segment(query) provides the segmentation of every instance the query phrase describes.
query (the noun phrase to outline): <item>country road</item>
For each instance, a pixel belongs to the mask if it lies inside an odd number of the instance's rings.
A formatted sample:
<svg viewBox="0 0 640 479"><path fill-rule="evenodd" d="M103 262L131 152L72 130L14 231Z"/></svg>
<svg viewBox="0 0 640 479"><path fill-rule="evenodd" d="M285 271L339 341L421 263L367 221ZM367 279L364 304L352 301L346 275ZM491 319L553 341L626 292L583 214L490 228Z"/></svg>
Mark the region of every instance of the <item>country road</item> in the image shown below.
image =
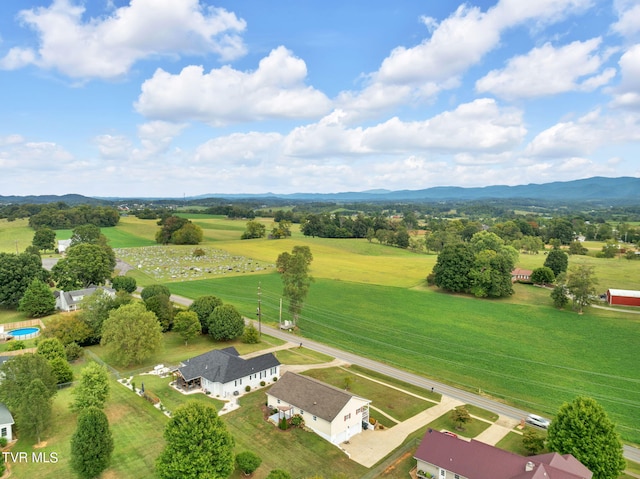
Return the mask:
<svg viewBox="0 0 640 479"><path fill-rule="evenodd" d="M525 411L476 394L459 389L388 365L383 363L348 352L328 346L324 344L294 335L282 330L261 324L260 328L263 333L293 343L301 343L304 347L345 361L351 364L360 366L401 380L405 382L429 390L434 387L434 391L472 405L518 420L524 419L530 412ZM640 449L627 445L623 445L624 457L633 462L640 463ZM189 298L171 295L172 301L187 306L192 302Z"/></svg>

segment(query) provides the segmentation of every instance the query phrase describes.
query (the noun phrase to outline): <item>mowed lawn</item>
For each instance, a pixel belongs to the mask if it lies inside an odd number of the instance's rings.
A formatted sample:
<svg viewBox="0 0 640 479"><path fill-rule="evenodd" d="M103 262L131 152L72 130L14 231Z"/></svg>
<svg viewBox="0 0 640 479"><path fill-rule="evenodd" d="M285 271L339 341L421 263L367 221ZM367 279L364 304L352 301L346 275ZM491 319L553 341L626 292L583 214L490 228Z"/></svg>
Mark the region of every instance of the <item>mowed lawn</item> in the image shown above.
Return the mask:
<svg viewBox="0 0 640 479"><path fill-rule="evenodd" d="M592 396L600 402L619 426L620 433L626 439L640 444L640 364L637 360L637 339L640 332L640 315L636 315L589 310L584 315L554 309L545 291L531 286L517 285L519 291L533 291L537 300L532 304L519 304L511 300L485 300L447 294L424 288L420 290L322 279L317 279L312 285L299 324L302 335L477 392L483 393L552 417L561 404L580 394ZM239 277L168 285L174 293L193 298L206 294L214 294L235 305L248 317L254 317L257 300L257 289L260 282L263 320L277 324L282 286L277 274L254 277ZM285 304L284 318L289 319Z"/></svg>

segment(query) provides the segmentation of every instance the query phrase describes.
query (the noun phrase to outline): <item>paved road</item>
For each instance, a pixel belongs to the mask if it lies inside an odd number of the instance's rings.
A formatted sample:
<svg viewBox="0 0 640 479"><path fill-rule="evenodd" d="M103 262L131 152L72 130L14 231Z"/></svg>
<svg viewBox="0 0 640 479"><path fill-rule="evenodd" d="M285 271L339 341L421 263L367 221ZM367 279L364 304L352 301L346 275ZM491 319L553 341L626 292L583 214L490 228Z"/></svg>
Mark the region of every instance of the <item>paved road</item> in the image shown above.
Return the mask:
<svg viewBox="0 0 640 479"><path fill-rule="evenodd" d="M285 331L262 324L261 331L266 334L283 340L298 344L302 342L305 348L311 349L361 367L376 371L391 377L397 378L405 382L426 389L434 388L435 391L461 401L467 404L471 404L496 413L519 421L527 416L528 412L473 393L469 392L401 370L383 363L334 348L327 345L291 334ZM640 448L624 445L624 457L629 460L640 463ZM188 306L192 301L186 298L172 295L172 301Z"/></svg>

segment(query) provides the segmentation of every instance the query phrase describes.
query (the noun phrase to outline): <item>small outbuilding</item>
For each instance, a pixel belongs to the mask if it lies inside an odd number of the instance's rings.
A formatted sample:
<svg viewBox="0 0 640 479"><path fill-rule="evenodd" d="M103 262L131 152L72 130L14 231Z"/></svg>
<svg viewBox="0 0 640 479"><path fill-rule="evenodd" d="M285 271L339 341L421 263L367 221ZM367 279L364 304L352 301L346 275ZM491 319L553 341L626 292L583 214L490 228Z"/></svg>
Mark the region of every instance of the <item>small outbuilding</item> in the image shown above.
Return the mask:
<svg viewBox="0 0 640 479"><path fill-rule="evenodd" d="M8 442L13 441L13 430L14 420L10 412L4 404L0 403L0 437L6 438Z"/></svg>
<svg viewBox="0 0 640 479"><path fill-rule="evenodd" d="M640 306L640 291L634 290L610 289L607 292L607 302L611 305L638 306Z"/></svg>

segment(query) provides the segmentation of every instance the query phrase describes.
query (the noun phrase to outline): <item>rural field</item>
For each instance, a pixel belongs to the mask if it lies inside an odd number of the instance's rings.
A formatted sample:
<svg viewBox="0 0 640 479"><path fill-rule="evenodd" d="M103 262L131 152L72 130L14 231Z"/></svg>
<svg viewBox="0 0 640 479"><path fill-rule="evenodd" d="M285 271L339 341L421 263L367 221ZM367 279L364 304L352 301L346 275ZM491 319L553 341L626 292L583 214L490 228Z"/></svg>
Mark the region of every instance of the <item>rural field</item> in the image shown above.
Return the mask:
<svg viewBox="0 0 640 479"><path fill-rule="evenodd" d="M223 267L236 257L264 267L259 270L230 268L223 274L206 273L191 277L175 275L169 265L147 263L154 250L155 221L124 217L119 226L102 230L120 257L135 267L129 273L142 285L164 283L176 294L192 298L211 293L234 305L247 317L255 317L259 287L264 321L277 325L282 284L278 275L271 267L279 254L299 244L309 246L314 256L310 274L315 278L299 322L301 335L370 357L552 417L560 405L580 394L592 396L602 404L617 424L619 432L626 441L640 445L640 364L637 360L637 345L640 332L640 315L589 308L584 315L553 309L548 290L526 285L516 285L516 294L506 300L486 300L446 294L425 286L424 279L437 261L435 255L413 253L363 240L342 240L304 237L294 229L292 238L284 240L239 240L245 222L192 214L191 219L205 231L204 249L224 253ZM594 266L602 293L608 288L640 289L640 262L572 256L569 264L585 262ZM29 243L33 231L17 222L0 224L0 251L15 251L15 241ZM531 269L542 265L546 256L521 254L518 266ZM176 261L179 267L198 267L185 246ZM290 319L284 304L283 319ZM268 231L272 223L265 221Z"/></svg>

